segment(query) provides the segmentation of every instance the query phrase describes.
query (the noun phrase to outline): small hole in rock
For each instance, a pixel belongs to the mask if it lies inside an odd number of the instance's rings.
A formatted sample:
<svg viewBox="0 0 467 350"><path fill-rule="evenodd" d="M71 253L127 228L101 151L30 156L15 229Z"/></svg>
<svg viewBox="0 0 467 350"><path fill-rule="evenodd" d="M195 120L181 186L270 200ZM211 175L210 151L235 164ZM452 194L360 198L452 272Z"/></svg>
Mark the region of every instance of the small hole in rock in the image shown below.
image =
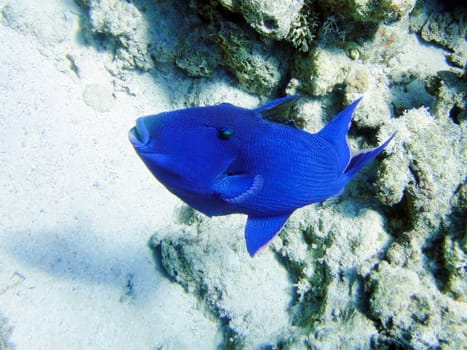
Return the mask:
<svg viewBox="0 0 467 350"><path fill-rule="evenodd" d="M460 119L461 109L457 106L455 106L450 110L449 115L450 119L456 124L459 125L460 123Z"/></svg>
<svg viewBox="0 0 467 350"><path fill-rule="evenodd" d="M267 29L272 30L276 30L278 27L277 20L273 18L265 18L264 21L264 25Z"/></svg>

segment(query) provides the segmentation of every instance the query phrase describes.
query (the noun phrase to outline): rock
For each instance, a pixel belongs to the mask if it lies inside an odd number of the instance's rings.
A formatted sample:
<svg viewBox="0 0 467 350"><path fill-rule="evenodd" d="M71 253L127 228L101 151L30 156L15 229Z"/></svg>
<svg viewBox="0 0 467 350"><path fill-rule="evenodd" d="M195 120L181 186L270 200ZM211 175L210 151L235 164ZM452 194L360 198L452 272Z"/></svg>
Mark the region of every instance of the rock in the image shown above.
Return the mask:
<svg viewBox="0 0 467 350"><path fill-rule="evenodd" d="M103 86L99 84L87 84L83 92L83 99L86 104L91 107L98 112L102 113L107 112L111 109L114 104L113 90L111 88Z"/></svg>
<svg viewBox="0 0 467 350"><path fill-rule="evenodd" d="M461 128L450 122L437 122L424 107L408 111L402 116L383 127L381 134L381 138L394 131L398 132L395 141L388 149L391 153L383 162L378 178L378 196L383 203L391 206L399 202L404 194L409 196L415 212L419 214L424 213L430 217L430 221L437 227L440 221L450 210L450 199L458 185L462 182L464 177L462 169L467 165L465 155L466 140L462 135ZM433 148L433 143L439 146Z"/></svg>
<svg viewBox="0 0 467 350"><path fill-rule="evenodd" d="M391 22L397 21L403 17L408 15L415 5L415 0L396 0L380 1L376 2L371 0L353 0L349 1L345 0L320 0L321 5L336 14L343 17L350 17L356 21L365 22L373 22L373 23L382 21Z"/></svg>
<svg viewBox="0 0 467 350"><path fill-rule="evenodd" d="M432 12L425 23L421 28L420 35L422 39L428 42L434 42L439 45L446 47L450 49L454 49L463 43L467 34L467 27L465 24L467 17L467 13L458 12L453 14L446 12Z"/></svg>
<svg viewBox="0 0 467 350"><path fill-rule="evenodd" d="M155 65L174 64L186 71L190 76L199 77L209 76L219 63L219 53L214 44L206 39L208 35L199 19L196 15L188 14L189 8L184 4L176 4L166 1L161 1L156 4L143 6L130 2L115 0L81 0L82 6L88 10L88 17L84 27L88 30L87 40L91 42L105 38L115 53L114 62L106 68L114 75L123 77L123 71L128 69L151 70ZM185 21L181 22L177 19L184 17Z"/></svg>
<svg viewBox="0 0 467 350"><path fill-rule="evenodd" d="M116 49L116 53L117 59L124 68L140 68L144 70L150 69L153 65L150 54L147 49L150 40L148 36L148 28L143 18L143 16L133 3L114 0L106 0L102 1L92 0L83 1L89 9L89 22L91 30L95 33L111 37Z"/></svg>
<svg viewBox="0 0 467 350"><path fill-rule="evenodd" d="M224 64L233 71L241 86L250 92L268 96L275 92L284 78L286 70L283 64L283 60L279 59L280 55L274 55L275 49L270 45L261 43L254 40L254 36L250 33L242 30L234 24L226 23L216 35L214 39L223 52L224 60Z"/></svg>
<svg viewBox="0 0 467 350"><path fill-rule="evenodd" d="M368 348L377 331L374 326L359 309L363 286L362 281L369 273L390 241L385 229L385 224L381 214L369 208L364 208L362 203L345 200L335 205L319 205L299 210L289 220L279 239L273 240L273 247L281 255L288 266L297 276L297 299L291 310L295 325L301 328L306 335L303 339L304 343L313 344L319 349L334 348ZM362 337L354 337L358 333Z"/></svg>
<svg viewBox="0 0 467 350"><path fill-rule="evenodd" d="M455 300L466 303L467 299L467 280L465 277L467 270L467 226L465 220L467 216L467 183L460 185L455 195L451 200L452 208L452 213L449 215L451 220L446 222L444 230L445 233L442 244L442 263L447 273L447 279L445 289Z"/></svg>
<svg viewBox="0 0 467 350"><path fill-rule="evenodd" d="M448 278L446 290L450 292L455 300L463 302L467 302L467 281L465 277L467 270L467 244L466 240L467 234L465 230L460 229L452 234L448 234L444 237L443 248L443 253L444 265L448 272ZM464 215L467 210L464 209Z"/></svg>
<svg viewBox="0 0 467 350"><path fill-rule="evenodd" d="M251 258L246 251L243 233L244 220L239 216L222 217L206 220L204 216L198 225L172 227L157 233L152 237L151 246L160 251L161 261L169 276L200 298L215 316L224 320L226 325L224 340L224 346L236 348L256 348L262 344L275 344L281 341L284 331L290 326L287 309L291 299L291 291L288 272L271 253ZM186 211L182 219L187 222Z"/></svg>
<svg viewBox="0 0 467 350"><path fill-rule="evenodd" d="M382 163L377 182L378 196L382 202L388 205L393 205L400 202L404 196L409 198L411 213L415 216L421 215L436 227L440 225L440 220L448 214L450 209L450 199L458 184L463 181L462 169L466 164L466 159L463 150L465 143L460 129L452 123L441 123L435 120L424 107L408 111L401 117L394 120L382 129L382 138L392 132L397 131L398 133L394 142L388 149L391 153ZM433 143L439 146L433 148ZM409 218L410 222L416 218Z"/></svg>
<svg viewBox="0 0 467 350"><path fill-rule="evenodd" d="M278 40L286 38L290 31L292 23L298 18L300 11L304 4L303 0L269 1L270 0L241 0L241 11L246 21L257 31L261 34Z"/></svg>
<svg viewBox="0 0 467 350"><path fill-rule="evenodd" d="M418 274L405 268L394 267L384 262L370 276L368 288L370 295L370 313L378 322L381 328L385 330L385 335L374 340L378 347L391 344L396 346L417 349L437 348L441 346L448 348L463 348L467 344L462 328L464 327L466 306L451 301L434 288L431 284L426 284L424 276L420 279Z"/></svg>
<svg viewBox="0 0 467 350"><path fill-rule="evenodd" d="M79 19L75 12L65 3L58 4L51 2L44 3L39 6L32 6L26 2L21 0L11 0L3 2L0 6L0 18L2 23L19 32L23 35L32 35L37 43L37 49L45 56L51 57L58 62L64 59L64 51L68 50L70 46L68 39L76 34Z"/></svg>
<svg viewBox="0 0 467 350"><path fill-rule="evenodd" d="M229 10L233 12L239 12L241 7L241 0L218 0L219 3L224 7Z"/></svg>
<svg viewBox="0 0 467 350"><path fill-rule="evenodd" d="M298 56L294 63L294 68L293 77L300 81L302 89L315 96L321 96L329 94L333 90L335 86L344 82L350 69L350 64L351 60L346 54L344 50L332 48L318 47L310 54L305 57Z"/></svg>
<svg viewBox="0 0 467 350"><path fill-rule="evenodd" d="M467 27L465 24L467 20L467 14L465 10L453 11L443 11L438 8L432 6L428 6L419 9L410 19L410 25L412 30L418 33L422 40L435 43L449 50L446 52L447 62L454 66L462 69L466 66L467 58L467 43L466 39L467 33Z"/></svg>
<svg viewBox="0 0 467 350"><path fill-rule="evenodd" d="M192 47L189 46L181 48L175 60L175 64L181 69L185 71L189 76L194 77L209 77L218 65L220 58L219 52L212 47L203 46L196 49Z"/></svg>
<svg viewBox="0 0 467 350"><path fill-rule="evenodd" d="M365 128L378 129L390 119L393 113L390 105L388 102L391 96L389 87L386 82L387 78L379 64L366 62L366 64L360 62L352 64L349 72L344 81L344 105L348 105L357 99L363 97L362 101L355 112L353 120L354 125L360 128Z"/></svg>

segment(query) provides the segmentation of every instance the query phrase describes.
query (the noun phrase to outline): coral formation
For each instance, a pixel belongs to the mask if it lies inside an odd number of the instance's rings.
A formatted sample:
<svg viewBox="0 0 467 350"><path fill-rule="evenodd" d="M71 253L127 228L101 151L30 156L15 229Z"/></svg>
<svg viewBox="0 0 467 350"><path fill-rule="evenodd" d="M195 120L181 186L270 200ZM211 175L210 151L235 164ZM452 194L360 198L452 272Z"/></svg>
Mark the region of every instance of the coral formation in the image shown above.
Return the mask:
<svg viewBox="0 0 467 350"><path fill-rule="evenodd" d="M300 329L299 334L300 343L312 345L318 348L324 348L331 344L331 348L369 348L372 337L377 334L377 330L365 314L364 305L361 301L363 294L363 281L379 260L391 239L385 231L384 217L376 210L362 207L362 202L345 200L335 205L325 203L297 212L289 222L281 235L281 240L274 243L275 250L285 259L296 275L297 295L296 304L290 309L295 325ZM355 337L356 327L361 333L362 337Z"/></svg>
<svg viewBox="0 0 467 350"><path fill-rule="evenodd" d="M465 175L462 170L465 163L465 140L458 126L448 119L444 122L435 120L426 109L422 108L409 110L396 120L389 123L382 129L382 133L386 133L388 129L397 129L399 141L393 147L391 154L382 163L379 180L378 195L382 202L387 205L393 205L399 203L404 195L411 197L411 202L414 206L412 210L420 215L425 212L429 212L433 216L430 220L436 227L440 221L450 210L450 199L458 184L462 182ZM435 154L432 149L432 144L437 144L439 148ZM453 169L449 174L444 173L446 168ZM393 180L401 181L398 186Z"/></svg>
<svg viewBox="0 0 467 350"><path fill-rule="evenodd" d="M286 38L298 51L303 52L308 52L315 37L314 31L318 24L313 12L308 10L306 6L304 6L302 13L300 13L297 19L293 22L292 22L290 30Z"/></svg>
<svg viewBox="0 0 467 350"><path fill-rule="evenodd" d="M199 29L203 25L196 16L183 16L189 9L184 5L160 1L157 5L150 5L140 1L136 2L130 2L115 0L96 1L92 0L79 0L80 4L87 9L88 14L84 22L88 42L100 41L104 38L104 42L114 53L114 62L106 68L115 75L123 78L123 71L128 69L151 70L155 64L161 65L169 63L174 64L187 72L190 76L197 77L208 76L217 67L219 59L219 52L213 43L206 39L207 33ZM179 17L185 17L186 21L179 22Z"/></svg>
<svg viewBox="0 0 467 350"><path fill-rule="evenodd" d="M437 292L427 277L405 268L391 265L383 261L371 275L367 286L370 295L369 306L371 317L378 321L381 330L379 336L374 342L378 347L390 345L415 349L437 348L441 347L452 348L461 348L467 344L463 332L466 310L465 305L457 303Z"/></svg>
<svg viewBox="0 0 467 350"><path fill-rule="evenodd" d="M130 2L126 2L115 0L100 1L88 0L82 0L82 4L89 9L89 26L92 31L97 34L104 35L112 40L116 51L115 55L118 62L123 65L123 68L138 68L146 70L152 67L152 63L150 53L147 49L147 44L149 41L147 30L147 25L144 21L142 15L135 5Z"/></svg>
<svg viewBox="0 0 467 350"><path fill-rule="evenodd" d="M467 184L463 183L457 190L451 201L452 207L452 211L450 215L450 220L444 225L443 232L443 236L441 260L447 273L445 290L449 292L455 300L466 302L467 298L467 279L464 277L467 272L467 225L466 221L467 213Z"/></svg>
<svg viewBox="0 0 467 350"><path fill-rule="evenodd" d="M307 58L299 57L296 58L294 75L299 78L302 84L301 88L307 92L314 96L323 96L331 93L335 86L343 83L350 69L350 60L343 49L327 49L322 47L318 47ZM332 66L328 63L332 61Z"/></svg>
<svg viewBox="0 0 467 350"><path fill-rule="evenodd" d="M223 53L224 63L227 67L231 68L239 82L247 91L264 95L270 95L277 90L285 75L285 69L277 55L270 55L267 53L275 51L271 45L258 43L253 39L254 35L250 33L239 30L238 26L227 22L214 37L214 41L218 44Z"/></svg>
<svg viewBox="0 0 467 350"><path fill-rule="evenodd" d="M449 63L456 67L464 68L467 61L467 24L467 11L463 10L449 12L440 10L439 5L429 2L428 6L419 8L410 18L410 29L418 33L422 40L439 45L447 49L446 56Z"/></svg>
<svg viewBox="0 0 467 350"><path fill-rule="evenodd" d="M82 0L89 9L88 27L111 42L120 74L123 68L158 69L164 64L174 64L192 77L211 77L217 67L223 66L236 77L239 85L248 92L264 96L299 92L305 95L298 105L296 113L307 122L307 128L314 132L342 106L363 95L364 99L356 113L349 143L355 150L376 144L397 130L397 135L380 162L372 165L353 182L341 197L297 211L273 244L273 249L250 260L244 251L240 219L236 217L208 219L190 210L180 210L177 224L156 233L151 242L169 276L199 298L224 325L224 346L231 348L274 347L289 346L297 349L358 348L465 348L466 282L467 148L466 133L467 119L465 63L467 58L465 12L448 11L435 1L419 2L416 7L414 0L361 1L331 0L273 2L224 0L205 2L192 0L189 5L200 15L189 16L189 8L162 1L150 8L127 2ZM160 14L179 11L188 17L185 24L177 24ZM122 13L122 20L115 24L108 14L110 10ZM195 105L206 100L195 94L188 102Z"/></svg>
<svg viewBox="0 0 467 350"><path fill-rule="evenodd" d="M354 20L364 22L378 22L382 21L391 22L398 20L402 17L407 15L413 8L415 4L415 0L386 0L382 1L362 0L357 1L355 0L325 0L319 2L324 8L332 13L336 13L344 17L349 17Z"/></svg>
<svg viewBox="0 0 467 350"><path fill-rule="evenodd" d="M262 35L269 36L275 39L284 39L288 34L291 28L292 23L296 20L303 5L303 0L295 0L279 1L275 2L266 0L244 0L242 4L241 10L244 17L249 24Z"/></svg>
<svg viewBox="0 0 467 350"><path fill-rule="evenodd" d="M151 246L159 252L162 263L169 276L185 287L186 290L200 296L207 306L225 325L224 345L228 348L255 348L261 344L276 344L289 326L287 307L292 297L288 274L285 268L271 255L261 257L255 261L248 258L241 235L243 221L239 216L215 218L211 221L202 220L193 211L181 209L178 216L180 223L190 223L171 227L154 235L151 240ZM208 254L211 258L205 259Z"/></svg>

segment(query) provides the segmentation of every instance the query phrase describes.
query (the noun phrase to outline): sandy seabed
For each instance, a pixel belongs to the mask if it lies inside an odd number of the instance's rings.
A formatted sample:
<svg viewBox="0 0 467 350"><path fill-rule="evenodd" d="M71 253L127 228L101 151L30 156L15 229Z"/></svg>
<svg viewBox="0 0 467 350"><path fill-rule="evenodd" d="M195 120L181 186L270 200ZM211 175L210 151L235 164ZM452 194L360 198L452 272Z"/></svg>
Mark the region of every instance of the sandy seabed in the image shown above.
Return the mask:
<svg viewBox="0 0 467 350"><path fill-rule="evenodd" d="M178 201L160 185L154 181L136 156L126 136L137 115L170 108L169 100L160 84L150 75L133 75L134 84L139 90L137 98L113 89L112 78L103 65L109 60L108 55L79 43L77 7L72 1L51 1L43 6L33 1L10 2L17 11L15 19L16 28L3 20L0 26L0 99L1 103L0 126L0 308L12 330L11 341L20 349L157 349L163 344L190 344L194 348L219 343L217 323L206 317L197 305L197 300L178 285L170 282L156 266L147 243L152 231L171 219L173 208ZM72 51L80 62L79 77L66 55ZM85 103L84 94L100 94L92 107ZM67 16L65 28L53 24L57 16Z"/></svg>
<svg viewBox="0 0 467 350"><path fill-rule="evenodd" d="M273 55L259 54L258 68L275 68L264 88L262 80L238 75L243 90L226 70L238 68L231 62L215 65L189 53L175 64L173 32L179 22L182 43L191 22L180 23L167 1L158 2L161 27L152 24L153 34L161 38L153 50L162 54L154 58L141 48L151 41L133 26L141 17L132 2L102 1L102 8L87 17L85 8L91 1L54 0L41 4L33 0L0 0L0 348L37 349L213 349L229 345L233 348L277 348L277 343L291 343L291 347L328 349L337 344L345 349L379 344L430 344L466 344L459 330L465 330L462 278L454 279L457 300L436 285L436 260L421 250L439 228L424 231L423 220L402 214L423 228L393 238L391 225L397 226L397 209L424 201L424 184L436 193L426 201L428 223L438 204L445 204L433 226L440 225L442 215L450 214L454 194L461 199L462 164L465 160L465 121L458 115L466 108L437 106L424 84L452 69L445 59L447 49L423 42L405 27L384 28L375 34L375 42L352 52L318 45L316 61L303 59L305 68L289 81L287 90L308 89L299 108L306 111L310 130L322 127L325 118L313 118L331 110L336 84L345 86L344 96L355 98L367 91L355 124L383 139L396 130L400 131L381 166L380 199L369 193L375 188L359 180L345 199L320 206L314 211L298 211L289 222L284 238L275 240L271 249L253 260L246 256L243 239L244 217L232 216L207 220L181 206L181 202L153 178L136 155L126 136L137 117L197 104L213 104L224 101L251 108L261 103L253 90L259 86L270 93L284 71ZM445 255L455 252L461 240L446 228ZM426 151L426 137L445 142L446 153ZM150 238L165 254L166 271L149 245ZM465 273L465 262L459 252L451 277ZM106 16L114 10L103 8L110 3L127 7L110 20ZM168 224L180 221L185 212L187 220L172 232ZM192 79L186 74L203 74L205 68L211 77ZM132 31L134 41L127 44L124 30ZM157 66L144 73L147 58ZM375 57L358 59L359 49ZM308 68L314 68L317 77L306 77ZM431 104L439 109L433 113L424 107ZM430 113L453 121L435 120ZM363 140L352 136L352 147ZM84 19L95 22L91 31ZM392 296L395 279L398 295ZM442 157L447 169L438 166ZM387 211L395 215L390 224ZM403 197L412 190L414 198Z"/></svg>

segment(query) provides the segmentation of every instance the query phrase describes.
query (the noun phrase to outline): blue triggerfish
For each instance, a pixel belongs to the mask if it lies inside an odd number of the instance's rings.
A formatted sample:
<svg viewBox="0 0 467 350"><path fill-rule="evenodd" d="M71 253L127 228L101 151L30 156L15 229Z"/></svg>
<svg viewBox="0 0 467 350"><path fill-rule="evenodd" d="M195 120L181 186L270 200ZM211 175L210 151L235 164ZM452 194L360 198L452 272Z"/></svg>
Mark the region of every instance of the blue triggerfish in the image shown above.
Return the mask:
<svg viewBox="0 0 467 350"><path fill-rule="evenodd" d="M170 191L192 207L209 216L225 215L235 213L242 213L248 215L245 231L247 251L252 256L269 243L281 229L289 217L297 208L341 194L345 186L359 171L379 154L390 141L393 135L381 145L352 156L347 140L347 135L354 111L360 100L355 101L341 112L319 132L314 134L269 120L282 115L287 117L291 107L299 95L294 95L274 100L254 110L239 107L226 103L214 106L189 108L137 118L136 126L129 131L129 139L137 153L155 177Z"/></svg>

